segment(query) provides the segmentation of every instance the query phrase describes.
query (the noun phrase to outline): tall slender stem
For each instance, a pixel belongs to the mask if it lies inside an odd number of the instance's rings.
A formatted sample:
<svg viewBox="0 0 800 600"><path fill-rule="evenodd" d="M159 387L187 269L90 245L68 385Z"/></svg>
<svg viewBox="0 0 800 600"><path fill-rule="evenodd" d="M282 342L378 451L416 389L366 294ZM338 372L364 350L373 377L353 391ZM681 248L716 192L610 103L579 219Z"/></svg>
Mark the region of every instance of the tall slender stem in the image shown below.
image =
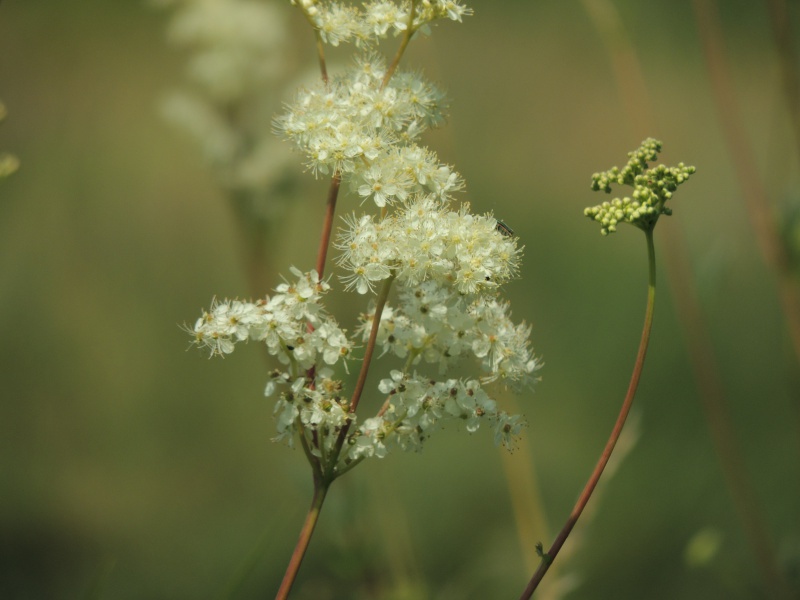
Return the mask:
<svg viewBox="0 0 800 600"><path fill-rule="evenodd" d="M299 537L298 541L289 563L280 587L276 595L276 600L286 600L295 580L320 514L321 509L331 482L324 481L315 476L313 498Z"/></svg>
<svg viewBox="0 0 800 600"><path fill-rule="evenodd" d="M669 285L686 341L686 345L697 384L699 399L705 410L706 419L731 497L766 589L776 598L787 597L785 578L780 572L770 535L753 485L747 476L741 448L738 442L711 339L694 284L684 238L680 227L670 227L662 232L661 241ZM583 0L584 5L602 36L613 65L620 98L632 120L637 139L644 137L646 133L657 129L638 57L615 6L610 0ZM765 0L770 10L784 76L785 90L794 122L797 144L800 149L800 80L797 75L797 61L791 53L791 31L784 0Z"/></svg>
<svg viewBox="0 0 800 600"><path fill-rule="evenodd" d="M613 429L595 468L585 486L567 521L551 546L543 556L540 565L520 597L523 600L529 599L555 559L558 553L577 522L596 486L609 460L620 435L631 408L640 379L649 342L654 312L656 273L655 255L652 229L645 230L648 253L649 277L647 303L642 334L638 351L627 393Z"/></svg>

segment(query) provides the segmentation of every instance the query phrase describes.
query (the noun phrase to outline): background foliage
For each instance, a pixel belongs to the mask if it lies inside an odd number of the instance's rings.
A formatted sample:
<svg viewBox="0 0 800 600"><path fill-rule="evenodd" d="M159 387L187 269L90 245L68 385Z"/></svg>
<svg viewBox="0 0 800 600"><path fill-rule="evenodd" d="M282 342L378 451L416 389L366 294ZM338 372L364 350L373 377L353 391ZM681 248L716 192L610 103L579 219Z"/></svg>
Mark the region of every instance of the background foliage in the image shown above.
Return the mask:
<svg viewBox="0 0 800 600"><path fill-rule="evenodd" d="M242 348L232 360L209 360L191 350L179 324L193 321L214 294L231 297L247 295L231 212L193 144L158 116L158 100L180 78L185 57L165 43L166 15L138 2L5 2L0 9L0 95L10 114L0 129L0 147L19 156L22 169L0 185L0 373L0 596L133 598L268 597L277 588L310 498L310 474L301 452L272 443L271 403L260 396L266 376L258 349ZM411 49L406 66L420 67L447 89L453 106L449 125L426 140L464 175L475 212L493 211L513 228L527 248L521 279L507 286L517 318L533 322L535 346L546 362L535 396L517 399L529 421L529 444L512 456L515 462L533 456L551 529L560 527L607 437L626 387L640 331L647 280L642 234L627 227L608 240L581 213L600 198L589 190L590 174L623 162L643 136L632 129L602 39L580 2L474 2L475 14L461 26L445 23ZM675 217L663 220L656 237L673 227L683 232L745 463L781 561L797 578L800 567L800 373L785 331L772 276L759 255L711 95L694 16L689 1L615 2L642 63L658 126L647 134L665 140L664 162L697 164L698 172L675 198ZM564 572L580 579L573 598L766 598L715 455L663 269L653 339L638 399L640 438L605 489ZM452 431L436 438L424 453L368 462L334 486L296 588L296 598L516 598L530 575L520 550L500 453L487 433ZM765 8L760 2L723 2L722 17L742 118L775 209L800 201L797 155L781 90L776 51ZM281 271L312 266L326 183L309 181L283 219L271 260ZM686 545L702 530L722 541L717 552L698 565L686 561ZM312 58L313 40L299 14L293 16L298 56ZM353 317L360 307L347 296L337 308ZM352 210L353 197L341 201L342 210Z"/></svg>

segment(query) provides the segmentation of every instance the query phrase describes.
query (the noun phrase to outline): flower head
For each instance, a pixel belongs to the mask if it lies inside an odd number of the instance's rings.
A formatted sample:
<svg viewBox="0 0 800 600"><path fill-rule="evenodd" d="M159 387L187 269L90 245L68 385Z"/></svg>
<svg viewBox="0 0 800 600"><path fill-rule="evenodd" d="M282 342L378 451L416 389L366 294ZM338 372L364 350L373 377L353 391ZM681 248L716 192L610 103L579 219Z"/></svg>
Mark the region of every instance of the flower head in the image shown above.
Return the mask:
<svg viewBox="0 0 800 600"><path fill-rule="evenodd" d="M462 294L473 294L495 290L502 284L516 275L522 250L517 244L517 239L503 234L496 229L496 221L492 216L471 215L466 204L455 212L434 195L418 195L409 200L401 209L380 220L368 215L346 219L347 228L340 235L336 246L342 251L339 262L348 273L342 280L361 294L371 290L374 284L395 274L399 284L411 286L430 280L449 285Z"/></svg>
<svg viewBox="0 0 800 600"><path fill-rule="evenodd" d="M597 173L592 176L592 189L610 193L612 184L627 185L633 188L632 197L617 198L585 209L584 214L590 218L601 223L601 233L605 235L615 232L618 223L626 222L644 230L651 230L662 214L671 215L671 209L665 205L679 185L683 184L695 171L695 167L680 163L675 167L658 166L649 169L649 162L655 161L662 147L662 143L652 138L647 138L638 149L629 153L629 161L622 170L616 167L602 173Z"/></svg>

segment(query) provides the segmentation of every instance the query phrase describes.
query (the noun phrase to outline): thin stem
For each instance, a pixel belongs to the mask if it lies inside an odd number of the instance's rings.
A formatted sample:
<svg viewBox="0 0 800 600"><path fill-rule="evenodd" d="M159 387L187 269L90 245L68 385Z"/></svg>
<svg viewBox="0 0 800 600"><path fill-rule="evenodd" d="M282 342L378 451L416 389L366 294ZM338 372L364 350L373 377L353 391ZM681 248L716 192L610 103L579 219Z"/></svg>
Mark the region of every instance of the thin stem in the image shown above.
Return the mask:
<svg viewBox="0 0 800 600"><path fill-rule="evenodd" d="M408 17L407 26L399 47L389 67L386 72L381 85L381 91L385 88L396 70L407 47L415 31L413 25L416 9L417 0L411 0L411 4Z"/></svg>
<svg viewBox="0 0 800 600"><path fill-rule="evenodd" d="M314 30L315 35L319 66L320 67L321 77L326 87L329 83L329 79L327 71L324 47L324 43L316 27Z"/></svg>
<svg viewBox="0 0 800 600"><path fill-rule="evenodd" d="M647 229L645 233L647 242L649 273L647 304L642 334L636 360L626 396L611 434L596 466L584 488L566 523L547 552L543 557L540 565L520 597L520 600L526 600L531 596L552 564L564 543L577 522L596 486L609 460L620 435L631 408L641 375L651 332L654 310L656 275L655 253L653 240L652 229Z"/></svg>
<svg viewBox="0 0 800 600"><path fill-rule="evenodd" d="M536 467L528 436L520 436L514 453L501 452L502 462L517 530L518 541L523 552L525 572L533 572L537 567L535 541L541 539L550 539L550 530ZM507 411L514 414L521 412L514 398L505 398Z"/></svg>
<svg viewBox="0 0 800 600"><path fill-rule="evenodd" d="M298 540L280 587L276 595L276 600L286 600L295 580L315 527L330 484L330 482L323 481L315 476L313 498Z"/></svg>
<svg viewBox="0 0 800 600"><path fill-rule="evenodd" d="M298 6L314 32L319 65L321 73L321 78L327 87L329 80L327 72L326 62L324 48L324 43L317 27L312 18L300 4Z"/></svg>
<svg viewBox="0 0 800 600"><path fill-rule="evenodd" d="M331 235L341 179L341 174L337 171L333 175L329 189L328 194L325 213L316 264L316 269L320 279L322 279L326 261L327 254L330 244Z"/></svg>
<svg viewBox="0 0 800 600"><path fill-rule="evenodd" d="M387 301L390 289L396 275L393 271L391 276L385 281L376 300L376 305L373 317L373 322L366 348L359 377L352 396L349 408L349 413L355 413L358 404L364 389L374 350L383 310ZM326 475L331 481L351 468L353 465L345 465L341 471L337 470L338 459L345 442L347 434L352 423L352 419L348 419L340 431L327 467Z"/></svg>
<svg viewBox="0 0 800 600"><path fill-rule="evenodd" d="M389 278L385 280L376 300L376 304L372 326L366 348L359 377L354 390L350 405L349 412L354 413L362 395L374 351L382 314L393 282L395 277L394 271Z"/></svg>
<svg viewBox="0 0 800 600"><path fill-rule="evenodd" d="M323 467L324 463L312 453L306 434L305 426L299 421L300 430L299 435L302 448L312 469L313 475L315 478L321 478L323 473Z"/></svg>
<svg viewBox="0 0 800 600"><path fill-rule="evenodd" d="M662 232L661 240L668 282L686 341L687 349L714 446L724 474L730 495L765 585L777 599L786 588L785 578L781 575L766 523L761 513L755 490L747 475L741 449L738 442L709 332L692 278L690 263L680 227L670 227ZM631 118L636 139L642 139L646 133L657 129L639 61L614 4L608 0L582 0L602 36L613 65L620 98ZM785 79L785 89L794 121L797 141L800 149L800 83L797 77L795 56L787 50L792 47L785 0L766 0L769 6Z"/></svg>

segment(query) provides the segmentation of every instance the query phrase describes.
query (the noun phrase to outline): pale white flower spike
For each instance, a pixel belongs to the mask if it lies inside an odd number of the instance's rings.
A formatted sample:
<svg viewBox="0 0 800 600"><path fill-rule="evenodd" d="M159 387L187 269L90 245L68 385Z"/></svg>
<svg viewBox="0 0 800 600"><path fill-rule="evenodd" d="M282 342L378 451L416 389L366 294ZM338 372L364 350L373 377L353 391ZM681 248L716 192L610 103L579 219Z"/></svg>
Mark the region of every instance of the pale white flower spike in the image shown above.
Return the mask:
<svg viewBox="0 0 800 600"><path fill-rule="evenodd" d="M352 195L338 203L364 213L346 212L335 243L339 271L331 281L360 295L376 294L350 336L324 308L323 299L332 287L314 271L291 270L292 279L277 286L275 295L252 303L236 300L214 301L191 330L196 344L214 356L230 355L241 341L263 343L278 365L269 375L263 394L275 399L276 438L292 446L299 440L317 475L333 479L365 458L383 458L393 450L417 450L448 421L473 434L484 424L493 428L496 443L512 448L525 423L521 416L503 412L492 394L498 388L530 389L541 365L530 345L531 326L512 322L509 303L499 298L503 285L518 275L523 249L513 231L490 215L472 214L468 203L455 203L454 195L465 188L461 175L420 142L422 134L446 121L447 102L444 93L417 72L398 71L376 52L378 39L402 35L402 45L440 18L458 22L473 12L457 0L419 0L413 3L382 0L348 4L318 0L292 0L316 32L320 45L353 44L359 51L348 69L337 75L323 75L323 82L300 89L273 123L274 132L292 143L313 175L328 177ZM360 378L356 396L347 395L342 379L357 343L364 346L373 373L382 359L394 366L373 390ZM237 139L225 136L225 127L207 116L207 130L219 130L214 153L236 153ZM358 419L354 411L364 389L364 404L372 403L373 414ZM256 38L248 33L240 43L256 44ZM196 36L189 20L181 27ZM461 368L465 377L453 377L455 367Z"/></svg>

